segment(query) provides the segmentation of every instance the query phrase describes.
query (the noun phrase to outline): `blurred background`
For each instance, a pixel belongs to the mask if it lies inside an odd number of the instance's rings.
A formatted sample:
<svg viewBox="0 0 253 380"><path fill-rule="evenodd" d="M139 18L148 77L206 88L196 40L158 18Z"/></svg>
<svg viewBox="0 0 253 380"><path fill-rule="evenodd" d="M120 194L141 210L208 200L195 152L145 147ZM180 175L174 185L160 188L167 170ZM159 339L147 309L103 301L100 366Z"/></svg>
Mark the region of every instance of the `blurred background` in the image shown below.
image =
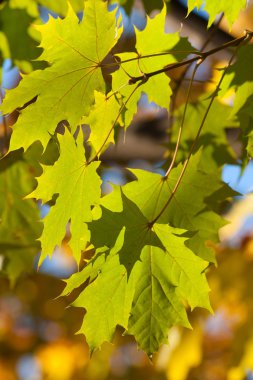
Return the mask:
<svg viewBox="0 0 253 380"><path fill-rule="evenodd" d="M62 279L70 276L77 268L66 243L55 252L52 259L46 259L38 271L21 275L14 286L4 277L0 277L0 380L113 380L120 379L161 380L248 380L253 379L253 196L253 165L249 162L242 173L236 162L225 166L222 173L223 180L242 195L235 198L232 206L226 209L226 217L231 223L221 230L221 244L216 247L218 267L211 267L207 273L211 290L211 303L214 310L213 316L197 308L189 317L194 329L188 330L175 327L169 331L168 341L152 359L137 349L132 337L121 336L122 331L118 331L112 344L104 344L101 350L94 353L91 358L83 336L75 335L81 324L84 310L67 306L72 299L57 298L64 286ZM137 167L154 171L161 171L161 165L165 157L169 120L167 111L151 104L144 95L139 104L138 111L126 136L122 134L116 147L110 148L103 156L103 192L108 193L111 188L109 183L124 184L127 179L124 167ZM181 30L181 35L189 38L192 45L200 50L207 41L210 49L243 34L245 28L253 30L253 9L251 2L230 31L225 18L218 16L216 26L206 32L207 16L204 11L196 11L187 19L187 0L170 1L166 27L168 33ZM133 23L140 29L145 27L145 12L155 15L161 8L162 2L136 0L130 7L122 1L122 11L125 31L118 50L122 50L127 45L134 45ZM207 90L215 76L214 67L229 59L230 52L225 50L207 60L198 72L193 93L197 97ZM2 88L13 88L20 79L19 71L11 59L4 59ZM229 130L227 136L238 158L241 154L241 148L236 139L236 132ZM176 107L184 101L188 75L181 84L176 101ZM47 21L49 12L44 6L39 8L42 23ZM176 71L172 74L175 85L182 72ZM40 211L44 216L48 209L45 205ZM28 66L23 66L23 70L29 70Z"/></svg>

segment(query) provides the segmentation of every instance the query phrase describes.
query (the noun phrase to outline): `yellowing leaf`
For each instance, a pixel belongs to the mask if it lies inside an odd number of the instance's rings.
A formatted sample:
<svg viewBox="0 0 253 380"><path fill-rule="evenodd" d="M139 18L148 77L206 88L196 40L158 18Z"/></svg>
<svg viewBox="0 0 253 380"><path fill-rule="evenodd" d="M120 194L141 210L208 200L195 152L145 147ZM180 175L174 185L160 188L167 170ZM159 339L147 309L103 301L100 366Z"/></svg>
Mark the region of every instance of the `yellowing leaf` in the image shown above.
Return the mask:
<svg viewBox="0 0 253 380"><path fill-rule="evenodd" d="M173 350L171 356L168 357L168 362L167 375L169 379L174 380L186 380L188 376L191 369L200 365L202 357L202 332L200 326L199 319L197 324L199 325L195 324L192 331L187 330L183 331L181 339L178 346Z"/></svg>
<svg viewBox="0 0 253 380"><path fill-rule="evenodd" d="M66 233L66 227L69 221L71 221L70 231L72 236L69 244L77 260L79 260L81 251L84 247L87 240L87 229L85 223L92 220L91 207L99 201L101 180L96 171L100 163L94 162L88 165L85 158L82 133L80 132L76 142L70 133L66 130L64 135L58 135L60 150L60 156L57 162L52 166L44 166L42 176L38 178L38 186L29 196L37 199L41 199L44 203L49 201L55 196L57 196L56 203L51 208L48 214L43 220L44 228L41 238L42 252L41 261L47 256L52 254L56 245L60 245Z"/></svg>
<svg viewBox="0 0 253 380"><path fill-rule="evenodd" d="M80 22L74 11L70 8L65 19L55 19L51 18L47 24L38 27L42 36L41 46L44 50L40 58L49 62L52 65L44 70L38 70L29 75L24 77L17 89L7 92L3 107L4 113L9 113L33 99L33 103L22 110L20 116L13 128L10 150L14 150L22 147L26 149L35 141L39 140L45 148L51 136L54 132L59 122L66 120L75 128L80 121L81 117L88 114L91 106L94 102L94 90L105 92L105 85L101 69L101 63L117 41L121 33L121 29L116 30L115 12L108 12L106 3L101 0L88 0L85 4L84 19Z"/></svg>

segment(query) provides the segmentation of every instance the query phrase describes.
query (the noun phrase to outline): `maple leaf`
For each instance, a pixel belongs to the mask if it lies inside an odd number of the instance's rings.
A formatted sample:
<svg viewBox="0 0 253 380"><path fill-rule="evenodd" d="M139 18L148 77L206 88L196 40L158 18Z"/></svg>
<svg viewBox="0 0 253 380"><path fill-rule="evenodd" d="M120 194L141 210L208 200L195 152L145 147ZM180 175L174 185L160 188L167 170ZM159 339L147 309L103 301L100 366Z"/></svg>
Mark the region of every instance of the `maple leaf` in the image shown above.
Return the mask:
<svg viewBox="0 0 253 380"><path fill-rule="evenodd" d="M3 112L8 113L34 99L36 100L23 110L13 128L13 132L10 144L10 151L22 147L26 149L35 141L40 141L44 149L60 121L66 120L75 128L80 121L81 117L88 114L91 106L94 102L94 90L105 92L105 86L101 66L103 60L118 40L122 30L121 28L116 30L115 12L108 12L106 3L101 0L87 0L85 4L85 10L83 19L80 23L71 6L65 19L50 19L46 25L36 27L42 34L41 46L44 50L39 59L49 62L51 66L43 70L38 70L23 78L19 86L15 89L7 92L3 105Z"/></svg>
<svg viewBox="0 0 253 380"><path fill-rule="evenodd" d="M33 181L30 164L21 156L20 152L16 152L0 160L0 213L1 217L0 226L0 244L1 254L4 258L3 273L7 274L12 286L22 272L27 272L33 268L35 255L40 251L39 243L35 240L40 236L41 228L39 221L39 210L35 203L31 200L23 200L24 196L28 194L32 189L33 185Z"/></svg>
<svg viewBox="0 0 253 380"><path fill-rule="evenodd" d="M120 264L118 255L111 255L105 262L97 279L86 288L73 303L73 306L85 308L87 312L85 316L81 327L78 333L84 333L91 352L100 347L103 342L112 340L117 325L127 328L128 319L130 314L134 291L135 279L132 275L128 280L125 267ZM94 335L94 328L96 328L97 333Z"/></svg>
<svg viewBox="0 0 253 380"><path fill-rule="evenodd" d="M91 132L89 137L89 141L91 142L94 149L98 156L107 148L109 144L115 142L114 137L113 129L117 123L122 124L121 117L121 105L114 94L110 93L106 95L99 92L95 91L95 104L90 111L89 115L83 118L81 122L89 124Z"/></svg>
<svg viewBox="0 0 253 380"><path fill-rule="evenodd" d="M206 268L206 263L201 260L185 247L185 240L179 236L185 231L178 229L174 229L167 225L155 224L153 228L164 247L163 249L151 246L146 246L141 255L141 267L138 280L136 281L135 288L136 288L129 323L128 332L134 335L140 347L149 355L158 350L162 343L166 343L169 327L180 324L186 327L191 327L185 314L183 305L179 299L184 299L188 301L192 308L199 306L210 309L208 297L208 287L204 275L200 273Z"/></svg>
<svg viewBox="0 0 253 380"><path fill-rule="evenodd" d="M40 238L42 249L41 260L52 254L56 246L61 244L69 225L70 237L69 244L77 261L83 252L85 267L69 279L63 292L64 296L74 290L79 293L73 305L87 310L79 333L84 333L92 352L105 341L111 341L118 325L127 333L134 335L139 346L150 355L167 341L168 329L175 325L190 326L185 309L200 307L210 310L209 288L204 274L209 262L216 262L208 241L218 242L218 230L226 223L217 213L221 201L235 194L219 180L222 164L233 161L234 155L227 142L225 128L240 125L249 139L248 150L252 153L252 88L253 76L249 63L253 47L241 48L237 62L228 69L221 90L212 96L213 107L206 118L203 98L194 105L189 105L177 158L191 157L185 172L181 163L167 177L137 169L130 170L135 179L123 187L114 186L112 193L101 199L101 180L97 172L101 162L95 160L114 140L114 128L116 124L128 126L133 118L142 92L161 107L168 108L171 94L170 81L168 75L169 65L184 57L192 50L189 44L176 33L165 34L166 7L163 1L143 0L145 9L164 6L162 12L153 18L148 18L144 31L135 30L136 40L135 50L117 55L109 65L112 69L112 86L104 81L103 72L109 54L121 35L120 17L117 21L116 11L108 12L106 0L71 0L69 9L66 0L12 0L3 4L6 16L10 21L13 3L25 17L20 24L26 34L29 22L38 16L38 4L48 7L65 18L50 19L46 25L35 27L43 36L40 47L44 50L37 62L47 62L49 67L25 76L17 88L8 92L2 108L6 114L19 108L20 116L13 128L10 151L21 147L26 149L36 141L40 141L45 151L41 159L43 170L36 189L25 198L35 198L52 206L43 221L44 229ZM36 203L30 199L20 200L33 189L29 161L21 160L18 152L12 152L0 162L0 209L2 217L0 224L0 240L1 252L4 256L4 272L8 274L13 282L20 272L31 268L34 256L39 249L38 239L40 228ZM224 0L206 0L204 6L210 15L209 25L219 11L225 11L231 24L246 1L229 4ZM6 35L0 33L0 42L4 57L15 58L15 54L26 56L27 43L16 47L13 25L5 24ZM77 126L83 123L89 123L90 133L91 158L86 157L81 129L74 139ZM236 93L233 109L216 101L213 96L232 88ZM175 111L176 120L172 130L172 143L176 140L181 119L181 109ZM69 125L64 134L54 134L59 123ZM202 6L203 0L189 0L189 12L195 6ZM205 124L198 142L196 136L201 117ZM250 33L230 44L248 41ZM74 13L83 9L83 3L85 7L82 19ZM86 257L87 241L91 249ZM190 149L195 140L195 150Z"/></svg>
<svg viewBox="0 0 253 380"><path fill-rule="evenodd" d="M247 4L247 0L240 0L229 2L226 0L188 0L188 15L196 6L198 9L202 8L208 12L209 16L208 27L214 22L217 15L223 12L231 27L232 25L237 19L241 10L245 8Z"/></svg>
<svg viewBox="0 0 253 380"><path fill-rule="evenodd" d="M239 128L239 123L235 115L232 115L232 107L224 104L218 101L214 101L210 110L205 120L204 126L202 130L201 135L195 145L194 151L198 151L202 146L202 152L201 161L198 168L202 167L205 172L215 172L226 163L235 163L236 159L236 155L232 147L228 143L226 128ZM188 152L196 137L198 129L207 109L209 101L210 101L205 94L204 96L199 98L197 102L187 105L187 116L184 121L183 130L179 148L179 153L176 158L178 162L182 161L187 158ZM170 142L174 147L170 150L173 152L178 137L179 129L182 123L182 119L184 112L184 105L175 111L175 123L174 123L171 135ZM222 113L222 119L220 116Z"/></svg>
<svg viewBox="0 0 253 380"><path fill-rule="evenodd" d="M60 157L53 166L43 166L43 173L38 179L38 186L28 197L33 198L40 199L45 203L57 196L55 205L51 207L49 212L45 217L43 221L44 227L42 235L40 239L42 248L42 252L40 262L48 255L52 254L56 245L60 245L66 233L66 226L71 219L70 231L71 237L69 244L78 262L79 261L81 252L85 245L87 240L87 229L85 223L92 220L91 206L98 203L101 193L100 189L101 181L96 171L101 163L97 161L87 165L85 157L85 153L83 145L83 137L80 131L76 141L67 129L64 135L58 135L60 151Z"/></svg>
<svg viewBox="0 0 253 380"><path fill-rule="evenodd" d="M125 196L124 187L113 193L106 197L103 203L101 218L90 223L91 242L96 249L102 249L106 252L98 254L84 269L83 281L87 280L90 273L93 280L80 294L74 304L87 310L80 332L85 334L88 343L92 351L100 346L105 341L111 341L117 324L123 326L128 332L134 335L140 347L150 354L157 350L166 339L169 327L175 324L179 324L190 327L182 300L186 299L192 308L199 306L210 309L208 297L208 288L203 271L207 265L205 261L195 255L185 245L186 238L180 237L186 231L165 225L155 224L152 229L148 228L148 221L137 206ZM69 280L63 294L67 294L82 282L82 272L75 274ZM95 325L98 333L94 334ZM98 259L100 264L95 264Z"/></svg>
<svg viewBox="0 0 253 380"><path fill-rule="evenodd" d="M252 71L248 64L253 58L253 49L252 44L248 46L242 46L239 51L237 60L228 70L222 86L222 95L226 94L229 91L233 90L235 98L231 110L230 118L238 117L244 138L243 143L246 147L246 151L249 156L253 157L253 149L252 142L253 138L252 125L253 114L252 110L253 98L253 78Z"/></svg>
<svg viewBox="0 0 253 380"><path fill-rule="evenodd" d="M27 12L27 10L19 4L13 3L10 0L10 3L5 3L0 13L0 56L1 60L11 58L15 65L23 69L23 71L31 71L31 65L34 67L39 67L38 62L28 63L28 61L34 60L41 51L37 47L37 43L31 30L31 23L36 21L37 14L33 12ZM17 39L17 35L22 39L22 43L20 43L20 39Z"/></svg>
<svg viewBox="0 0 253 380"><path fill-rule="evenodd" d="M211 262L215 262L214 254L212 249L206 245L206 241L219 242L218 230L227 223L223 218L212 210L214 205L210 208L206 199L212 194L218 191L222 192L222 198L231 197L231 190L221 182L219 175L206 173L198 167L201 157L200 153L192 157L189 165L184 175L180 185L168 206L158 220L157 223L168 223L172 226L194 232L194 235L188 239L186 245L196 254L206 260ZM167 179L159 174L149 172L137 169L129 169L138 180L128 183L123 190L127 197L133 201L140 208L147 219L151 222L158 215L170 196L181 172L182 168L182 163L173 169Z"/></svg>
<svg viewBox="0 0 253 380"><path fill-rule="evenodd" d="M162 68L167 65L177 61L171 49L175 48L179 44L180 38L179 33L168 34L164 33L165 22L166 18L166 7L164 6L162 11L152 19L147 16L147 23L146 27L142 32L135 28L136 40L136 47L137 53L127 53L117 54L118 59L121 61L119 70L112 74L113 81L112 85L114 92L119 90L124 99L125 105L124 118L125 126L128 126L137 110L137 104L142 92L146 93L150 102L154 102L161 107L168 108L172 91L169 85L170 80L164 73L162 76L154 76L145 81L132 85L128 85L130 77L138 77L146 73ZM187 53L190 49L190 44L183 41L182 45Z"/></svg>

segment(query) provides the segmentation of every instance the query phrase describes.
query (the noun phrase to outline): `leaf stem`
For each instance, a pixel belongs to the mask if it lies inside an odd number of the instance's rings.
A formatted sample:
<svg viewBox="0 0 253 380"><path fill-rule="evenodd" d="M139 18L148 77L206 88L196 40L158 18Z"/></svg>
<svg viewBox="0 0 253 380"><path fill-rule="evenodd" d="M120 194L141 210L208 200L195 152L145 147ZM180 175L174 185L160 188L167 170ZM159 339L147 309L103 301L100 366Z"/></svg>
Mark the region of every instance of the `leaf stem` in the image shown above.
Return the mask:
<svg viewBox="0 0 253 380"><path fill-rule="evenodd" d="M8 150L8 125L6 120L6 116L2 114L3 128L3 156ZM2 104L3 98L2 92L2 88L0 86L0 104Z"/></svg>
<svg viewBox="0 0 253 380"><path fill-rule="evenodd" d="M171 98L170 109L169 118L169 122L170 128L172 128L174 113L174 111L176 107L176 103L178 92L184 80L187 80L186 76L191 66L191 64L189 64L189 65L185 67L178 80L175 80L175 87L173 90L173 94ZM224 15L224 13L223 12L217 22L212 29L207 38L202 45L199 52L203 52L212 39L217 30L218 29ZM171 131L170 134L171 136Z"/></svg>
<svg viewBox="0 0 253 380"><path fill-rule="evenodd" d="M168 169L165 175L165 178L167 178L173 168L178 152L182 134L183 129L186 115L187 110L189 102L190 95L193 83L194 78L197 70L200 65L203 61L204 60L199 60L195 66L190 80L190 84L189 84L187 93L186 102L184 108L182 119L180 126L176 144L176 147L173 155L172 160Z"/></svg>

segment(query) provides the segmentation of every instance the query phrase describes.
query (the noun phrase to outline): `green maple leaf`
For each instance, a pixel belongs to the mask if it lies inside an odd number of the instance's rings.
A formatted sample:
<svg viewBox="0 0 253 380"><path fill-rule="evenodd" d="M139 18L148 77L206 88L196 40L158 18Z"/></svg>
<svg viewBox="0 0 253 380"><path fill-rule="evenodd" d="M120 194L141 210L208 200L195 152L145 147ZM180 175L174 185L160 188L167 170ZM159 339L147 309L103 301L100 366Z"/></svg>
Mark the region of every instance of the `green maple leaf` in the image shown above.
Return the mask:
<svg viewBox="0 0 253 380"><path fill-rule="evenodd" d="M186 231L165 225L155 224L152 229L148 227L148 221L139 208L125 196L124 187L106 197L103 203L101 218L90 223L91 242L96 249L104 250L104 253L100 253L85 267L84 271L73 275L67 284L63 294L67 294L77 287L91 275L91 282L80 294L73 305L85 308L87 312L79 333L84 333L91 350L100 347L104 341L111 341L117 324L123 327L130 333L134 335L140 347L149 354L157 351L160 345L166 340L169 327L178 324L190 327L182 300L187 300L192 308L199 306L210 309L208 294L209 289L203 272L207 265L205 261L198 257L185 246L186 238L179 236Z"/></svg>
<svg viewBox="0 0 253 380"><path fill-rule="evenodd" d="M252 127L253 121L253 113L252 109L253 101L253 82L246 82L237 88L235 95L234 106L231 112L231 117L237 117L239 121L239 125L242 131L242 136L241 141L243 145L242 152L242 158L244 163L247 163L249 158L253 158L253 131Z"/></svg>
<svg viewBox="0 0 253 380"><path fill-rule="evenodd" d="M183 231L179 229L173 229L167 225L155 224L154 231L165 248L161 249L153 246L146 246L143 250L141 256L141 266L138 280L135 285L136 288L129 323L128 332L134 335L140 347L149 355L156 351L160 347L161 343L167 343L168 328L174 325L180 324L186 327L190 326L183 309L183 305L178 301L183 298L188 301L192 308L199 306L204 307L210 310L208 295L208 287L204 275L201 274L201 269L205 269L206 264L202 261L184 246L185 239L178 237Z"/></svg>
<svg viewBox="0 0 253 380"><path fill-rule="evenodd" d="M252 139L253 139L252 125L253 111L252 113L253 97L253 76L251 68L248 64L253 58L253 48L251 44L247 46L243 46L239 49L237 60L228 70L223 82L221 95L223 95L229 90L233 89L235 93L235 97L232 109L231 110L230 118L238 117L245 141L242 141L246 147L249 156L253 157Z"/></svg>
<svg viewBox="0 0 253 380"><path fill-rule="evenodd" d="M208 27L214 22L217 15L223 12L231 27L237 19L241 10L245 8L247 4L247 0L240 0L229 2L226 0L188 0L188 13L190 13L196 6L199 10L201 7L208 12L209 16Z"/></svg>
<svg viewBox="0 0 253 380"><path fill-rule="evenodd" d="M125 115L125 125L128 126L137 110L137 104L142 92L146 93L150 102L154 102L161 107L168 108L172 91L169 85L170 80L164 73L160 76L154 76L150 78L142 83L132 85L128 85L130 77L138 77L144 73L152 72L176 61L175 55L169 53L171 49L177 50L176 47L179 43L180 39L179 33L167 34L164 31L166 15L166 6L157 16L152 19L148 17L146 27L142 32L135 28L136 36L136 47L137 53L123 53L117 55L121 62L119 70L112 74L113 80L112 84L114 92L119 90L124 99L125 105L124 117ZM190 49L190 45L184 42L183 45L186 51ZM161 53L165 55L156 55ZM145 58L143 56L150 56Z"/></svg>
<svg viewBox="0 0 253 380"><path fill-rule="evenodd" d="M222 201L227 197L231 197L231 190L221 182L219 173L217 174L206 173L198 167L202 157L197 153L191 160L178 189L167 208L158 220L158 223L168 223L172 226L194 232L194 235L187 241L187 245L197 255L208 261L215 262L213 251L206 243L210 241L215 243L219 241L218 234L218 230L226 224L225 220L212 210L215 205L209 205L206 199L219 190ZM131 169L131 171L137 179L125 186L124 192L128 198L132 200L140 208L147 219L151 221L157 216L165 204L173 190L182 169L182 164L180 164L172 170L169 176L165 181L161 175L137 169Z"/></svg>
<svg viewBox="0 0 253 380"><path fill-rule="evenodd" d="M85 308L87 312L81 327L78 333L84 333L90 348L91 352L100 347L103 342L107 341L111 342L117 325L127 328L128 319L130 314L134 291L135 279L133 275L129 280L127 277L126 268L120 264L118 255L111 255L106 261L102 267L101 272L95 281L88 286L74 302L74 306ZM94 335L94 329L96 325L96 332Z"/></svg>
<svg viewBox="0 0 253 380"><path fill-rule="evenodd" d="M107 148L110 143L114 143L114 136L113 129L116 123L116 122L121 124L121 106L119 102L115 96L110 93L106 95L95 91L95 104L91 110L88 116L83 118L82 122L89 124L91 132L89 137L89 141L91 142L95 152L101 154L103 150Z"/></svg>
<svg viewBox="0 0 253 380"><path fill-rule="evenodd" d="M44 50L39 59L49 62L51 66L43 70L38 70L24 77L17 88L7 92L3 107L3 112L8 113L32 100L35 101L22 111L14 127L10 145L10 151L22 147L26 149L35 141L40 141L44 149L60 121L66 120L75 128L80 121L81 117L88 114L91 106L94 102L94 90L105 92L105 85L101 69L101 63L117 41L121 33L121 29L116 29L115 12L108 12L106 3L101 0L87 0L85 4L85 14L81 23L71 7L65 19L50 19L46 25L36 27L40 30L42 37L41 46Z"/></svg>
<svg viewBox="0 0 253 380"><path fill-rule="evenodd" d="M41 51L37 47L36 34L31 26L31 24L37 21L38 14L36 12L36 8L28 10L20 4L10 1L10 3L4 3L3 8L0 12L0 58L3 59L11 58L15 65L26 71L31 71L31 63L26 62L35 59ZM32 66L38 66L39 63L33 62ZM18 34L19 38L16 38Z"/></svg>
<svg viewBox="0 0 253 380"><path fill-rule="evenodd" d="M22 199L32 190L33 185L32 170L29 162L21 156L20 152L16 152L0 160L0 213L1 217L0 224L0 246L1 254L4 258L3 272L7 274L12 284L13 284L22 272L26 272L32 270L34 263L34 259L40 248L39 243L35 240L39 237L41 230L39 222L39 211L34 201Z"/></svg>
<svg viewBox="0 0 253 380"><path fill-rule="evenodd" d="M235 163L236 155L232 148L228 143L226 131L227 128L234 128L239 126L239 123L235 115L232 115L232 107L221 103L218 101L214 101L206 119L202 131L195 148L196 152L200 147L203 147L200 166L202 165L204 171L209 172L215 172L226 163ZM210 101L205 94L205 96L199 99L196 103L188 104L186 117L184 121L182 137L180 142L179 151L177 158L178 162L184 160L188 155L189 150L196 137L198 129L203 118ZM184 105L175 111L175 122L173 125L170 141L172 143L172 147L171 151L173 152L175 147L184 112Z"/></svg>
<svg viewBox="0 0 253 380"><path fill-rule="evenodd" d="M94 162L87 165L85 157L85 153L83 145L83 137L80 131L76 141L67 129L64 135L58 135L60 151L60 157L53 166L43 166L43 173L38 179L38 186L28 197L33 198L40 199L45 203L57 196L55 205L51 207L49 212L43 220L44 227L42 235L40 239L42 248L41 261L48 255L52 254L56 245L60 246L66 233L66 227L69 221L71 221L70 229L71 237L69 244L78 262L79 260L81 251L85 246L87 239L87 229L85 223L92 220L91 207L99 202L101 180L97 173L100 162Z"/></svg>

